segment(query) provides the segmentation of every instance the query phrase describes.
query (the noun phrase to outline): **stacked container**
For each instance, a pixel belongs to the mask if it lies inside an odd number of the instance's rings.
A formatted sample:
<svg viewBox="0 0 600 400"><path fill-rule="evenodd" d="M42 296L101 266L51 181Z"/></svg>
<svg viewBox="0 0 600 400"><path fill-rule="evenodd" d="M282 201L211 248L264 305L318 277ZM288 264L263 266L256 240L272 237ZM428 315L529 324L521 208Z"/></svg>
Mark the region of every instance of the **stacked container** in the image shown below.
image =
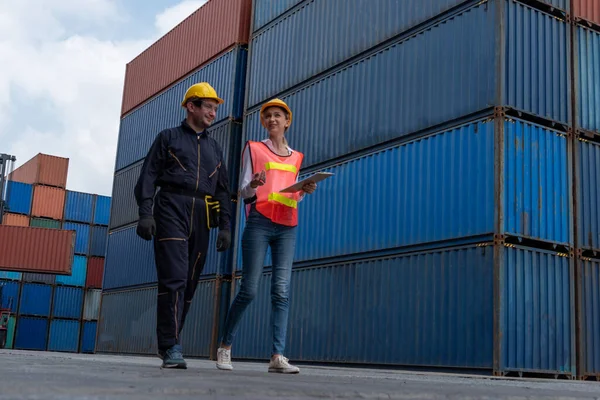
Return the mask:
<svg viewBox="0 0 600 400"><path fill-rule="evenodd" d="M99 352L156 353L156 287L157 281L152 242L146 242L136 235L138 209L133 192L145 157L157 134L163 130L180 125L186 115L181 103L187 89L195 83L208 82L225 102L220 107L209 133L221 146L229 174L232 191L236 188L242 128L243 102L251 5L251 0L210 0L190 16L127 65L112 198L113 202L109 232L98 343ZM215 248L217 231L213 229L205 266L186 325L182 334L188 342L184 349L187 355L208 356L216 336L213 332L220 302L221 293L230 294L221 288L230 281L232 260L231 252L217 253ZM133 307L122 308L123 301ZM204 331L196 334L196 328Z"/></svg>

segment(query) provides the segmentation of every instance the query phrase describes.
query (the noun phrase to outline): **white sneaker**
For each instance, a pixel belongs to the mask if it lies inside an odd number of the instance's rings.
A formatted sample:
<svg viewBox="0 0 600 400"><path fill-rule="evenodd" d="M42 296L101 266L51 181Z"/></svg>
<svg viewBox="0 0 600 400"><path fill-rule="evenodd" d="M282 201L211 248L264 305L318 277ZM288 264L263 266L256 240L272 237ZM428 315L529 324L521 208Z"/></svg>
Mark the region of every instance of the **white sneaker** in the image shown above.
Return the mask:
<svg viewBox="0 0 600 400"><path fill-rule="evenodd" d="M288 374L296 374L300 372L298 367L289 364L288 359L280 355L270 361L269 366L268 372Z"/></svg>
<svg viewBox="0 0 600 400"><path fill-rule="evenodd" d="M223 348L219 348L217 352L217 361L216 365L218 369L223 370L231 371L233 368L231 361L231 350L230 350Z"/></svg>

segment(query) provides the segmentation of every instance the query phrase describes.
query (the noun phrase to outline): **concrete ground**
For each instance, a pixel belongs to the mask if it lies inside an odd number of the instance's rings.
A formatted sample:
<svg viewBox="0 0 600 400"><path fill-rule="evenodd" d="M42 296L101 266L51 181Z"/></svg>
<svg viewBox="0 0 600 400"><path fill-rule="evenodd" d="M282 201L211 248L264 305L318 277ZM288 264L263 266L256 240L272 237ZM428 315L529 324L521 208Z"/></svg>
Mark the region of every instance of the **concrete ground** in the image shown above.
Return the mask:
<svg viewBox="0 0 600 400"><path fill-rule="evenodd" d="M159 358L77 354L0 350L0 399L163 399L168 398L191 399L356 399L577 399L600 399L600 383L537 379L504 379L488 377L432 373L311 366L302 366L300 375L285 375L267 374L266 364L234 362L234 372L224 372L216 369L214 362L203 360L188 360L188 370L161 370Z"/></svg>

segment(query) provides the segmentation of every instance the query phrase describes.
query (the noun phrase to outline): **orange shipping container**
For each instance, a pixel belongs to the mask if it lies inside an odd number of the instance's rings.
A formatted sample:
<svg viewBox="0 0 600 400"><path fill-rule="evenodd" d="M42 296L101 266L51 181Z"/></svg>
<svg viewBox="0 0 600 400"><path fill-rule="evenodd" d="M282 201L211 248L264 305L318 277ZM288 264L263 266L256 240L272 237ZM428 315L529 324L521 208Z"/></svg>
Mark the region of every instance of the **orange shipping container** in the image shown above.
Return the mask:
<svg viewBox="0 0 600 400"><path fill-rule="evenodd" d="M28 227L19 227L0 225L0 269L9 271L58 274L70 275L74 256L75 232L71 231Z"/></svg>
<svg viewBox="0 0 600 400"><path fill-rule="evenodd" d="M236 44L247 44L249 37L251 10L252 4L251 0L209 0L208 2L152 45L133 60L127 64L122 105L122 116L136 107L227 49ZM218 93L221 97L227 95Z"/></svg>
<svg viewBox="0 0 600 400"><path fill-rule="evenodd" d="M9 179L14 181L32 184L40 184L54 186L62 188L66 188L68 169L69 159L65 158L48 155L40 153L13 171Z"/></svg>
<svg viewBox="0 0 600 400"><path fill-rule="evenodd" d="M589 21L594 23L600 26L600 0L574 0L573 5L573 12L575 17Z"/></svg>
<svg viewBox="0 0 600 400"><path fill-rule="evenodd" d="M34 187L32 206L31 216L36 217L44 217L57 220L62 220L63 218L66 190L64 189L54 187L38 185Z"/></svg>
<svg viewBox="0 0 600 400"><path fill-rule="evenodd" d="M9 213L4 213L2 220L2 225L17 226L28 227L30 222L30 218L26 215L17 214Z"/></svg>

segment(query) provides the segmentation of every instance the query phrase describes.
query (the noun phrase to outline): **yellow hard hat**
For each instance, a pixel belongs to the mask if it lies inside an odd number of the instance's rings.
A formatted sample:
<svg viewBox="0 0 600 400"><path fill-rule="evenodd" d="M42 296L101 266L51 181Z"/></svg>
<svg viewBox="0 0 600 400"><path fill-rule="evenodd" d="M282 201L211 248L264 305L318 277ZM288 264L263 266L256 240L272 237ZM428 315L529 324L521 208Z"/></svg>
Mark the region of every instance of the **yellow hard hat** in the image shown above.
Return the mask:
<svg viewBox="0 0 600 400"><path fill-rule="evenodd" d="M283 109L288 113L290 125L291 125L292 119L292 112L290 108L288 106L283 100L276 98L266 102L261 108L260 113L262 117L262 115L265 109L275 106L275 107L279 107ZM262 119L261 117L261 122L266 129L266 126L263 121L262 123Z"/></svg>
<svg viewBox="0 0 600 400"><path fill-rule="evenodd" d="M221 105L225 101L218 97L216 92L214 88L210 84L206 82L202 82L193 85L190 87L188 89L181 104L183 108L187 103L189 99L194 98L208 99L212 99L216 101Z"/></svg>

